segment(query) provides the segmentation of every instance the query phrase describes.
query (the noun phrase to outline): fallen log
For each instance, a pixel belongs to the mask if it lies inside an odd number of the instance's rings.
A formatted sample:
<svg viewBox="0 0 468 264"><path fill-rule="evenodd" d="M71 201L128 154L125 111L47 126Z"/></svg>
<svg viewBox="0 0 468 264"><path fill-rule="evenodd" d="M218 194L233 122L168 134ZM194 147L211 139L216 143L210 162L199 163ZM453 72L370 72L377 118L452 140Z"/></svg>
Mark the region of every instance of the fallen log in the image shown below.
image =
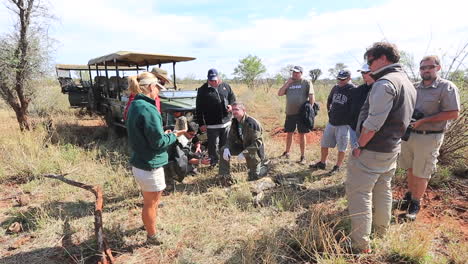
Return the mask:
<svg viewBox="0 0 468 264"><path fill-rule="evenodd" d="M67 174L59 175L52 174L42 175L48 178L56 179L66 183L89 191L93 193L96 199L95 206L94 217L95 219L94 224L95 230L95 234L98 246L98 252L100 252L101 260L97 263L102 264L111 264L115 263L111 250L109 247L103 231L102 213L103 205L103 192L101 186L97 185L95 186L85 184L78 182L65 178Z"/></svg>

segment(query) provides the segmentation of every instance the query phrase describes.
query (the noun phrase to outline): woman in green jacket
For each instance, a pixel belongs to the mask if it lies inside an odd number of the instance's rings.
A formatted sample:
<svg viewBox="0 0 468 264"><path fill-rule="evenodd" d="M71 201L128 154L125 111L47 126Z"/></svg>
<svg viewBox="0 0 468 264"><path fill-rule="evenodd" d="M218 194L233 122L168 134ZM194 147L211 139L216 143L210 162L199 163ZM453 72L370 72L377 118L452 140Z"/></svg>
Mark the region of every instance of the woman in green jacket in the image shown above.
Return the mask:
<svg viewBox="0 0 468 264"><path fill-rule="evenodd" d="M147 242L153 244L161 244L156 236L156 223L157 209L161 198L162 192L166 187L163 166L168 163L168 156L167 151L168 147L176 141L176 137L183 134L186 131L178 131L174 133L163 130L162 118L161 115L155 106L155 98L164 87L160 85L156 76L148 72L145 72L128 78L129 90L133 90L137 87L143 92L136 95L134 100L129 108L126 124L127 128L129 144L133 151L130 162L132 165L132 172L143 193L144 203L142 211L142 218L147 234Z"/></svg>

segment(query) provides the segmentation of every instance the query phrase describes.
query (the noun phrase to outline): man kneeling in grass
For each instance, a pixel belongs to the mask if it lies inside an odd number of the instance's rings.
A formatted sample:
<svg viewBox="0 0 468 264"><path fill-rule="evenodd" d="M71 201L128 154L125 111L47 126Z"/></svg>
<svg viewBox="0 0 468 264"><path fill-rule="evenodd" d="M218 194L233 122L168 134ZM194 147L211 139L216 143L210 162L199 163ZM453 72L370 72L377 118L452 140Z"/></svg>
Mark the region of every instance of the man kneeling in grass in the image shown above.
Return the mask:
<svg viewBox="0 0 468 264"><path fill-rule="evenodd" d="M227 184L231 184L235 182L230 174L230 160L232 155L237 155L240 160L246 160L248 171L248 180L255 180L267 174L266 160L264 149L264 145L262 137L262 128L259 122L246 114L244 103L236 102L232 105L232 113L234 117L232 120L231 128L228 135L227 142L221 151L223 154L223 159L220 160L219 175L225 180Z"/></svg>

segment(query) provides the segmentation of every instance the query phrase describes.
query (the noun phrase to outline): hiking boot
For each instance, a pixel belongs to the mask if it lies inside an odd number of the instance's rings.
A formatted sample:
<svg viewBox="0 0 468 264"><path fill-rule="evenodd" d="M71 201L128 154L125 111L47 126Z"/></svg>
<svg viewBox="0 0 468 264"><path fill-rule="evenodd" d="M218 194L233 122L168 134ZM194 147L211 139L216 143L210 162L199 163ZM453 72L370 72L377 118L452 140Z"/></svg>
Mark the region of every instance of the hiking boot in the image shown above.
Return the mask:
<svg viewBox="0 0 468 264"><path fill-rule="evenodd" d="M406 193L403 198L404 199L397 199L392 201L392 207L393 209L402 210L408 210L409 205L411 200L412 200L412 196L411 192L406 192Z"/></svg>
<svg viewBox="0 0 468 264"><path fill-rule="evenodd" d="M283 154L279 157L285 159L289 159L290 157L290 156L289 152L283 152Z"/></svg>
<svg viewBox="0 0 468 264"><path fill-rule="evenodd" d="M153 235L151 236L147 236L147 239L145 244L150 245L154 245L158 246L164 243L160 241L157 237L157 235Z"/></svg>
<svg viewBox="0 0 468 264"><path fill-rule="evenodd" d="M305 156L302 155L299 160L298 163L300 164L304 164L302 165L306 164L306 161Z"/></svg>
<svg viewBox="0 0 468 264"><path fill-rule="evenodd" d="M326 166L326 164L321 162L320 160L319 162L318 162L314 164L309 165L309 168L312 169L318 169L325 170Z"/></svg>
<svg viewBox="0 0 468 264"><path fill-rule="evenodd" d="M340 171L340 166L335 165L332 169L332 170L327 174L332 175Z"/></svg>
<svg viewBox="0 0 468 264"><path fill-rule="evenodd" d="M417 215L420 210L420 202L421 201L412 199L409 203L408 211L405 216L406 219L413 221L415 221Z"/></svg>

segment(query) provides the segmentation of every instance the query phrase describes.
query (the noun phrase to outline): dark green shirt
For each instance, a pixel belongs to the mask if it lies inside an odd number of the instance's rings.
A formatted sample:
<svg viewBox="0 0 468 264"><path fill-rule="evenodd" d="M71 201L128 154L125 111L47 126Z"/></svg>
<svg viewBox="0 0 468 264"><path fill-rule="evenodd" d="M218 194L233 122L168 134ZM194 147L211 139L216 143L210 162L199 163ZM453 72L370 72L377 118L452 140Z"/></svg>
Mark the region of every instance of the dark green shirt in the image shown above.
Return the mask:
<svg viewBox="0 0 468 264"><path fill-rule="evenodd" d="M128 113L128 117L126 123L128 134L128 141L133 151L130 162L134 167L145 170L150 170L161 167L168 163L168 156L167 151L168 147L176 141L176 137L174 133L165 134L163 128L162 118L155 105L155 100L141 94L138 94L135 98L130 107Z"/></svg>

